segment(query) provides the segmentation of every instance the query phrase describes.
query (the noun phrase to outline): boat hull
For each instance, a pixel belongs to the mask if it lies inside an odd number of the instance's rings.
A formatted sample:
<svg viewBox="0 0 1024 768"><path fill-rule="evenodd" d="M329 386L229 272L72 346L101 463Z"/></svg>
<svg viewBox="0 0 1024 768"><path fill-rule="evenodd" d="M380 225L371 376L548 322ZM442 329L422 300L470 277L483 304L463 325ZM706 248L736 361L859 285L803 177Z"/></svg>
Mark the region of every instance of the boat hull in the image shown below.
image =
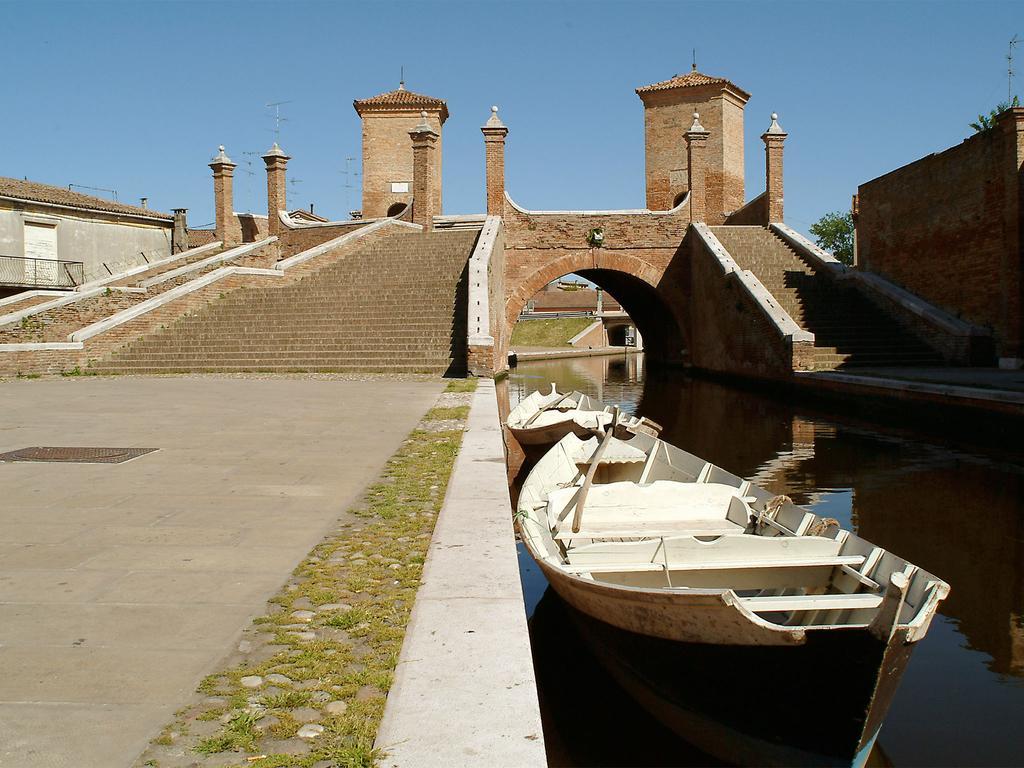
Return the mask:
<svg viewBox="0 0 1024 768"><path fill-rule="evenodd" d="M730 645L799 645L806 641L806 631L800 627L780 627L743 611L731 601L727 590L690 591L684 592L659 589L624 588L574 576L538 557L532 548L530 539L525 539L527 548L551 585L566 602L577 610L624 630L673 641L711 643Z"/></svg>
<svg viewBox="0 0 1024 768"><path fill-rule="evenodd" d="M594 655L621 687L648 712L682 738L710 755L739 765L802 766L864 766L915 644L898 641L885 645L864 629L809 633L806 644L794 646L740 646L678 642L622 630L567 605L567 611Z"/></svg>
<svg viewBox="0 0 1024 768"><path fill-rule="evenodd" d="M532 448L549 448L571 433L582 439L586 439L594 435L594 430L582 426L571 419L557 423L538 427L518 428L509 427L509 430L521 446Z"/></svg>

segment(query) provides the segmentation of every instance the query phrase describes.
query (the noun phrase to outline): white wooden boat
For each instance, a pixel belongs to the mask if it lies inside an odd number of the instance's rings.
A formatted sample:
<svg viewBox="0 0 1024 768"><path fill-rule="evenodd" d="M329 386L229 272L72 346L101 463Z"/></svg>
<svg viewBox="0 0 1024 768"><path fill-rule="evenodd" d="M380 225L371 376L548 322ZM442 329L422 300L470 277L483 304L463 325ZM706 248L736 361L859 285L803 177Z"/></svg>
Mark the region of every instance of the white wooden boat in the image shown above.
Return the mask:
<svg viewBox="0 0 1024 768"><path fill-rule="evenodd" d="M620 441L609 430L604 438L567 435L539 460L522 487L516 516L523 541L552 586L592 630L586 634L617 679L666 724L705 751L739 763L765 765L859 765L867 758L910 654L926 631L949 587L944 581L846 530L689 453L642 433Z"/></svg>
<svg viewBox="0 0 1024 768"><path fill-rule="evenodd" d="M510 412L506 422L509 429L521 446L548 448L570 433L585 438L595 434L603 435L613 418L612 408L577 391L562 394L556 391L556 385L552 383L550 392L546 394L536 391L525 398ZM661 427L648 419L630 417L621 420L616 424L617 436L626 438L639 430L656 435Z"/></svg>

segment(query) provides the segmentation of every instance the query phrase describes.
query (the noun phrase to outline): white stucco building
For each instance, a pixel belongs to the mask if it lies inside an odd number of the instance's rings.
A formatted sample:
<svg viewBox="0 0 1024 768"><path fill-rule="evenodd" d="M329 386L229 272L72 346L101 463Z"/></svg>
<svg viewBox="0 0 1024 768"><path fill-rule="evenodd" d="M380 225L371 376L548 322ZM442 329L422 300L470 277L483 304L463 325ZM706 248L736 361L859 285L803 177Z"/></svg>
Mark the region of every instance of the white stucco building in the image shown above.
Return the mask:
<svg viewBox="0 0 1024 768"><path fill-rule="evenodd" d="M71 191L67 189L31 181L0 177L0 294L23 288L66 288L172 254L174 217L169 214Z"/></svg>

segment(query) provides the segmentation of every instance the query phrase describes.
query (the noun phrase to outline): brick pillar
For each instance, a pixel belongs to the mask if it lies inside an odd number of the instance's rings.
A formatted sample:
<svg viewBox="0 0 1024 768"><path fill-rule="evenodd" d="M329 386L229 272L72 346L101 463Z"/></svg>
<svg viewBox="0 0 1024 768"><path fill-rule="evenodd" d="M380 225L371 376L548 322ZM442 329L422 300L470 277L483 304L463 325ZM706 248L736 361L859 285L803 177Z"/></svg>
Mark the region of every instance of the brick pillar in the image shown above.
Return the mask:
<svg viewBox="0 0 1024 768"><path fill-rule="evenodd" d="M505 156L505 141L509 130L503 124L498 116L498 106L491 106L491 116L481 130L484 136L485 144L486 170L486 191L487 215L502 216L504 207L505 182L504 178Z"/></svg>
<svg viewBox="0 0 1024 768"><path fill-rule="evenodd" d="M187 218L187 209L182 208L173 209L173 222L171 254L182 252L188 249Z"/></svg>
<svg viewBox="0 0 1024 768"><path fill-rule="evenodd" d="M214 185L216 234L217 239L221 241L225 247L231 247L241 243L241 226L233 210L233 174L236 166L225 153L224 146L221 145L217 156L213 158L209 165L213 172Z"/></svg>
<svg viewBox="0 0 1024 768"><path fill-rule="evenodd" d="M286 170L287 162L291 159L275 142L270 150L262 156L266 164L268 212L269 225L268 230L270 235L277 235L282 228L279 211L286 211Z"/></svg>
<svg viewBox="0 0 1024 768"><path fill-rule="evenodd" d="M408 133L412 139L413 157L413 223L422 225L425 231L432 231L435 201L439 199L439 195L435 194L435 180L432 173L433 159L439 134L434 131L427 122L427 114L424 110L421 114L421 123Z"/></svg>
<svg viewBox="0 0 1024 768"><path fill-rule="evenodd" d="M777 113L772 113L770 127L761 137L765 144L766 166L767 223L783 223L783 146L788 134L782 130L777 121Z"/></svg>
<svg viewBox="0 0 1024 768"><path fill-rule="evenodd" d="M693 112L693 122L689 130L684 134L687 147L688 171L688 182L690 206L690 216L692 222L706 222L706 147L710 133L703 128L699 121L699 113Z"/></svg>

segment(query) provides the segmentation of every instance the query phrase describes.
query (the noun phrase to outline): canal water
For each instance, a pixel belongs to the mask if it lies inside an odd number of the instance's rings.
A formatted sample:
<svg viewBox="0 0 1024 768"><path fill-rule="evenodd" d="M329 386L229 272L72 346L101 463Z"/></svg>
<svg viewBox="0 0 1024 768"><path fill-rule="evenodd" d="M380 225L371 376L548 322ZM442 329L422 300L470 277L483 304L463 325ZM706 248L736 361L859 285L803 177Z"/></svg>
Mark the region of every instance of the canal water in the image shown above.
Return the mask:
<svg viewBox="0 0 1024 768"><path fill-rule="evenodd" d="M941 422L906 428L803 406L798 396L782 398L671 372L646 372L642 355L521 363L506 380L510 403L555 381L560 391L576 389L661 423L664 439L840 523L944 579L953 586L928 634L914 652L869 764L903 766L1024 766L1024 454L1016 446L1020 433L1007 434L1003 444L972 442L968 433L944 437ZM715 760L680 741L630 701L589 654L560 601L521 546L520 561L551 766L718 765ZM793 727L811 727L828 712L793 712ZM771 691L751 691L771 708Z"/></svg>

